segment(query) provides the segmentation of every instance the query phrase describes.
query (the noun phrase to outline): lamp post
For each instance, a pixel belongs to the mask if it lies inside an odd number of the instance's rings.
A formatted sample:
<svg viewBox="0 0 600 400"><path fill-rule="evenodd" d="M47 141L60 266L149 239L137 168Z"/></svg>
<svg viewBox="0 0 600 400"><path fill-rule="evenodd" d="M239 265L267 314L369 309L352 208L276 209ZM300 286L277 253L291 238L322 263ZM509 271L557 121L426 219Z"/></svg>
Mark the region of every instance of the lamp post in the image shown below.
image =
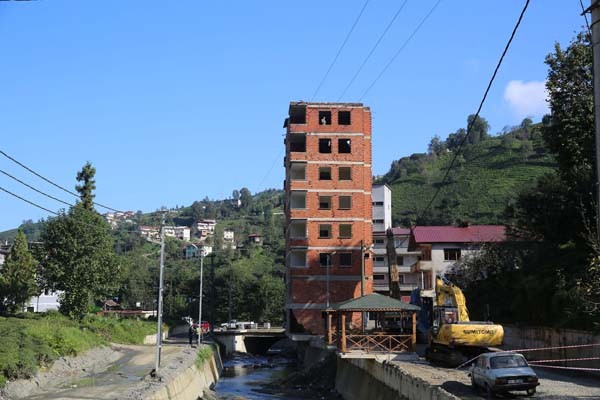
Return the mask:
<svg viewBox="0 0 600 400"><path fill-rule="evenodd" d="M200 330L199 335L199 339L201 343L203 340L202 316L202 311L203 289L203 262L205 254L204 253L204 249L203 246L200 252L200 273L199 284L200 282L199 289L199 313L198 322Z"/></svg>
<svg viewBox="0 0 600 400"><path fill-rule="evenodd" d="M327 254L326 271L326 309L329 309L330 305L330 274L331 256L335 254L337 252L335 251L332 252Z"/></svg>
<svg viewBox="0 0 600 400"><path fill-rule="evenodd" d="M161 236L160 259L159 285L159 289L157 311L158 320L156 348L155 373L158 373L159 368L160 364L161 353L162 339L162 324L163 302L163 281L164 265L165 225L165 221L166 213L163 213L162 221L161 226Z"/></svg>

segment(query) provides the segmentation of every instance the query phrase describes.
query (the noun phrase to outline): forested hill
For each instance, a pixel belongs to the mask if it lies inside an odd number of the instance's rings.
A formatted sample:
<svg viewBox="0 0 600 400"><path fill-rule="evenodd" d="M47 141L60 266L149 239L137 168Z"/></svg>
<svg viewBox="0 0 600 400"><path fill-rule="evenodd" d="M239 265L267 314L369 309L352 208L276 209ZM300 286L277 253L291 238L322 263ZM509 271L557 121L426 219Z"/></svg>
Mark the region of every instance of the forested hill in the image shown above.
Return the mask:
<svg viewBox="0 0 600 400"><path fill-rule="evenodd" d="M438 188L466 133L465 129L459 129L443 140L436 136L430 142L428 152L414 154L392 162L391 168L385 175L375 178L375 183L386 183L391 187L393 198L393 224L407 226L416 222L423 225L446 225L464 222L486 224L501 224L505 222L503 216L506 207L522 188L535 185L538 177L555 170L555 162L545 147L541 133L542 123L534 124L527 118L518 126L505 128L502 133L492 137L488 132L490 125L481 117L475 123L471 134L459 154L454 166L435 201L427 212L422 212Z"/></svg>

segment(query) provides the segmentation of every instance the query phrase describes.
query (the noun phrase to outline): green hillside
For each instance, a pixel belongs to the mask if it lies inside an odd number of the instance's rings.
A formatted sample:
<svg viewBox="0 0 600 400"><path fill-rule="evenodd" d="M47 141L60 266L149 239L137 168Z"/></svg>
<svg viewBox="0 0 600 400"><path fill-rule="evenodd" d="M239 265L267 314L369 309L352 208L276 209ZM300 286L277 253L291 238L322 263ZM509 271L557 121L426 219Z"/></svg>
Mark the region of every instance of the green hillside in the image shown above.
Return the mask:
<svg viewBox="0 0 600 400"><path fill-rule="evenodd" d="M482 223L504 223L503 214L506 207L520 190L529 185L534 185L538 177L555 170L555 162L545 147L540 132L541 124L530 124L527 119L522 126L513 128L498 136L489 136L485 135L474 143L469 143L464 147L439 194L429 210L423 211L438 188L455 154L456 145L452 143L452 135L444 142L434 137L428 153L416 154L394 161L389 172L374 180L378 183L386 183L392 188L394 225L408 226L413 223L426 224L453 224L461 222Z"/></svg>

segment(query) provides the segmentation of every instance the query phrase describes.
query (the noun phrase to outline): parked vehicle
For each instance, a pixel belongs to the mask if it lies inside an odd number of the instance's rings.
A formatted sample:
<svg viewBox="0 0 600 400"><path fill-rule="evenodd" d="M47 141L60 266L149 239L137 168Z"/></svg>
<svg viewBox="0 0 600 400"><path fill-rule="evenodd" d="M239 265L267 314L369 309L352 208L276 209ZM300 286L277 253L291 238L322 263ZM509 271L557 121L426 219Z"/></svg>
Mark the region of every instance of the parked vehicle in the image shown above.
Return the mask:
<svg viewBox="0 0 600 400"><path fill-rule="evenodd" d="M471 368L470 374L472 386L475 390L482 389L486 392L488 398L492 398L495 393L505 393L511 391L526 391L528 397L536 394L536 388L539 384L537 375L529 366L523 356L517 353L497 352L495 353L486 353L482 354L476 359Z"/></svg>
<svg viewBox="0 0 600 400"><path fill-rule="evenodd" d="M208 333L210 330L210 323L207 321L202 321L200 325L202 330L203 334Z"/></svg>

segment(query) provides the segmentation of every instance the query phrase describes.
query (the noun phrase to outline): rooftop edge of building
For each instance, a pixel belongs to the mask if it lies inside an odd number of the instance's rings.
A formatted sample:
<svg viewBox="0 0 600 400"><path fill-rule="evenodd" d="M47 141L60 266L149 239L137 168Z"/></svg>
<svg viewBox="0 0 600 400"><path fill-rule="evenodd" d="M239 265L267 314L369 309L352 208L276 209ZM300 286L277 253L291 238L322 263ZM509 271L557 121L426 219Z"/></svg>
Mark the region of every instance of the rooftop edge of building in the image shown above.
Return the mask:
<svg viewBox="0 0 600 400"><path fill-rule="evenodd" d="M300 101L290 101L290 107L299 106L316 107L331 108L329 107L344 108L363 108L369 110L370 108L362 103L342 102L322 102Z"/></svg>

